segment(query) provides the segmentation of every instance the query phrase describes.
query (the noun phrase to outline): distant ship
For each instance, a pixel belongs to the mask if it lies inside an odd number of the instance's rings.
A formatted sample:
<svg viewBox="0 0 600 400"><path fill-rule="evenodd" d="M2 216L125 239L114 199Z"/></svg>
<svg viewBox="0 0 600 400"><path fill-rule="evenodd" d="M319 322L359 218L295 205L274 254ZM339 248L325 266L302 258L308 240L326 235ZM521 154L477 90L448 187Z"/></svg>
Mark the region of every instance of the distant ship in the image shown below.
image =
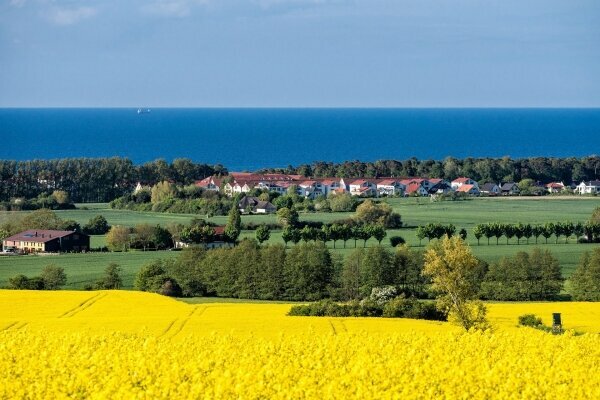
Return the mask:
<svg viewBox="0 0 600 400"><path fill-rule="evenodd" d="M151 109L147 108L146 109L140 108L138 108L137 113L138 114L150 113L151 111Z"/></svg>

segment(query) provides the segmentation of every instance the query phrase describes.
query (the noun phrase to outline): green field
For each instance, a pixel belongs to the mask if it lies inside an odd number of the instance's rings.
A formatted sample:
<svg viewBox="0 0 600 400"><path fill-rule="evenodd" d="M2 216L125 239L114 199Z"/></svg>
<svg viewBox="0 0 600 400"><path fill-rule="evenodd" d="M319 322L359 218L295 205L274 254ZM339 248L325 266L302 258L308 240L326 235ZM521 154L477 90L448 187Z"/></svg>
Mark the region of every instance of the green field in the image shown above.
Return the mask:
<svg viewBox="0 0 600 400"><path fill-rule="evenodd" d="M595 207L600 206L600 199L575 197L567 198L482 198L465 201L432 203L426 198L387 199L396 212L400 213L407 228L389 231L382 244L389 247L389 236L401 235L409 245L419 248L419 242L415 234L415 227L429 222L452 223L459 229L465 227L469 234L467 239L477 256L489 262L493 262L504 256L511 256L520 251L530 251L534 246L533 238L528 246L522 238L520 246L514 237L507 246L505 238L500 238L500 245L496 246L493 238L489 246L486 239L482 239L480 246L472 236L473 225L493 221L512 223L521 222L534 224L552 221L587 221ZM0 257L0 286L6 285L8 278L17 274L35 275L47 264L54 263L65 268L68 278L68 288L79 289L96 280L109 262L118 262L123 268L126 288L130 288L136 271L146 262L155 258L174 257L178 252L161 252L97 253L45 256ZM103 214L110 224L132 226L141 223L159 224L164 225L170 222L188 223L196 215L111 210L106 203L78 205L79 209L58 212L62 218L75 220L84 225L92 216ZM546 246L540 237L540 247L549 249L558 259L567 278L573 272L583 252L591 250L598 245L577 244L573 237L567 245L562 237L560 244L555 244L552 237ZM301 220L329 222L350 217L353 213L302 213ZM241 216L244 222L276 222L275 215ZM348 241L346 250L339 240L334 253L345 255L354 249L354 241ZM92 236L91 247L102 247L105 243L104 236ZM283 243L280 231L273 231L269 243ZM227 216L211 217L212 222L225 224ZM244 231L241 237L254 237L254 231ZM0 213L0 222L8 217L9 213ZM371 239L366 246L375 245L376 241ZM420 248L424 248L427 243L425 239ZM359 241L357 246L361 247L363 243ZM331 241L328 247L333 248Z"/></svg>
<svg viewBox="0 0 600 400"><path fill-rule="evenodd" d="M107 265L113 261L121 265L124 288L132 289L135 276L140 267L147 262L159 258L174 258L180 253L171 251L151 252L134 251L125 253L96 253L51 255L39 256L35 255L19 256L0 256L0 287L7 285L8 278L21 274L28 276L38 276L45 265L54 264L64 268L67 275L67 284L65 289L82 289L88 284L93 284L102 274Z"/></svg>

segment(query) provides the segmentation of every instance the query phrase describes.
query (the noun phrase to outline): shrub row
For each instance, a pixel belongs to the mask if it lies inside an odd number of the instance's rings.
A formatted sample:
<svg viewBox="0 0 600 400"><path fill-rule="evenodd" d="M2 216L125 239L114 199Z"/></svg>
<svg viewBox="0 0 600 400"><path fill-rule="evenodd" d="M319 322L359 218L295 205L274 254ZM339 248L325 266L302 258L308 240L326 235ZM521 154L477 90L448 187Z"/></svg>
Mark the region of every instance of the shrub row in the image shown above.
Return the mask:
<svg viewBox="0 0 600 400"><path fill-rule="evenodd" d="M337 303L330 300L324 300L305 305L297 305L292 307L288 314L291 316L316 316L339 317L376 317L399 318L409 318L442 321L447 321L447 315L437 310L433 302L427 301L420 301L413 298L406 298L400 296L381 305L375 301L368 299L361 301L356 300L346 303Z"/></svg>

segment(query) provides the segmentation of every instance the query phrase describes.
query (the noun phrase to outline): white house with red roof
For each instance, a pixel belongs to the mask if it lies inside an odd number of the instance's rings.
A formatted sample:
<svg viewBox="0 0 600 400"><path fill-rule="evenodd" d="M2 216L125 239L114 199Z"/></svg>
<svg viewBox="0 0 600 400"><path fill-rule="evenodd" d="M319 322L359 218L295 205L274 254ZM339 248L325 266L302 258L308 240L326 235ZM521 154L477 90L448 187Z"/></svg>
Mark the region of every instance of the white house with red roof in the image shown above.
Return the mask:
<svg viewBox="0 0 600 400"><path fill-rule="evenodd" d="M429 195L429 191L425 187L422 182L411 182L413 183L409 183L404 192L404 196L427 196Z"/></svg>
<svg viewBox="0 0 600 400"><path fill-rule="evenodd" d="M205 190L214 191L215 191L219 192L220 190L222 179L211 176L195 182L195 186L199 187Z"/></svg>
<svg viewBox="0 0 600 400"><path fill-rule="evenodd" d="M378 181L376 185L377 192L378 196L391 196L402 195L406 187L398 180L391 178L387 179L383 179Z"/></svg>
<svg viewBox="0 0 600 400"><path fill-rule="evenodd" d="M451 182L451 186L453 190L457 191L458 189L464 185L470 185L475 186L479 191L479 186L477 182L470 178L466 177L459 177Z"/></svg>
<svg viewBox="0 0 600 400"><path fill-rule="evenodd" d="M550 193L561 193L564 189L565 191L565 186L563 182L552 182L545 185L546 190Z"/></svg>
<svg viewBox="0 0 600 400"><path fill-rule="evenodd" d="M352 181L349 185L349 191L351 195L356 196L364 196L362 197L376 196L377 192L377 184L376 180L366 179L359 179Z"/></svg>

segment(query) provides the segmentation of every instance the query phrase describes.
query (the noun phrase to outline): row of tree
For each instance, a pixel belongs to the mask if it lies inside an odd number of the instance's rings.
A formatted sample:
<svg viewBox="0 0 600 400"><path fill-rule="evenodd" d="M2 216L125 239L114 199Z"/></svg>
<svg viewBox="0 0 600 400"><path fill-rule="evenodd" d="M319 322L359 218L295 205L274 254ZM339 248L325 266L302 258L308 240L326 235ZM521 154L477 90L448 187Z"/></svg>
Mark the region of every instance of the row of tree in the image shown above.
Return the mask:
<svg viewBox="0 0 600 400"><path fill-rule="evenodd" d="M199 179L212 175L227 174L226 169L219 165L209 165L201 163L195 163L188 159L175 159L171 164L161 159L136 166L128 158L113 157L111 158L75 158L48 160L16 161L10 160L0 160L0 201L8 201L13 198L32 199L43 193L50 193L55 190L65 190L74 202L107 202L131 192L138 181L152 184L163 181L168 181L183 185L188 185Z"/></svg>
<svg viewBox="0 0 600 400"><path fill-rule="evenodd" d="M387 233L385 229L382 225L374 224L370 224L350 226L345 224L334 224L328 225L323 225L320 229L307 225L300 229L291 226L287 226L283 229L282 238L286 246L289 242L297 244L301 241L307 242L311 241L324 243L332 242L335 249L337 241L342 241L345 249L348 240L354 240L354 246L356 249L358 240L363 240L363 247L366 247L366 243L369 239L374 238L380 243L386 237Z"/></svg>
<svg viewBox="0 0 600 400"><path fill-rule="evenodd" d="M536 157L517 159L513 159L509 157L497 158L472 158L458 159L450 156L443 160L420 160L413 158L404 161L394 160L381 160L373 162L349 161L338 163L320 161L295 167L290 166L286 168L266 169L262 171L321 177L368 177L391 176L401 177L410 176L419 176L452 180L461 176L467 176L479 182L519 182L525 179L544 182L561 181L567 183L597 179L600 168L600 156L590 156L581 158L562 158Z"/></svg>
<svg viewBox="0 0 600 400"><path fill-rule="evenodd" d="M430 241L433 239L439 239L444 236L448 237L452 237L456 232L456 227L452 224L445 225L440 223L429 223L425 225L417 227L416 231L416 235L420 242L420 244L425 237ZM459 235L463 240L467 238L467 233L464 228L459 231Z"/></svg>
<svg viewBox="0 0 600 400"><path fill-rule="evenodd" d="M557 244L562 236L567 244L570 237L575 236L578 241L582 236L586 236L588 241L593 242L595 238L600 236L600 223L590 221L586 223L579 222L575 223L571 222L549 222L543 225L536 225L519 223L515 224L499 223L488 223L476 225L473 230L473 234L479 244L481 238L486 237L488 245L491 238L495 238L498 245L500 238L505 237L507 245L511 238L517 238L517 244L524 238L527 244L532 237L537 245L540 236L544 238L546 244L553 235Z"/></svg>

